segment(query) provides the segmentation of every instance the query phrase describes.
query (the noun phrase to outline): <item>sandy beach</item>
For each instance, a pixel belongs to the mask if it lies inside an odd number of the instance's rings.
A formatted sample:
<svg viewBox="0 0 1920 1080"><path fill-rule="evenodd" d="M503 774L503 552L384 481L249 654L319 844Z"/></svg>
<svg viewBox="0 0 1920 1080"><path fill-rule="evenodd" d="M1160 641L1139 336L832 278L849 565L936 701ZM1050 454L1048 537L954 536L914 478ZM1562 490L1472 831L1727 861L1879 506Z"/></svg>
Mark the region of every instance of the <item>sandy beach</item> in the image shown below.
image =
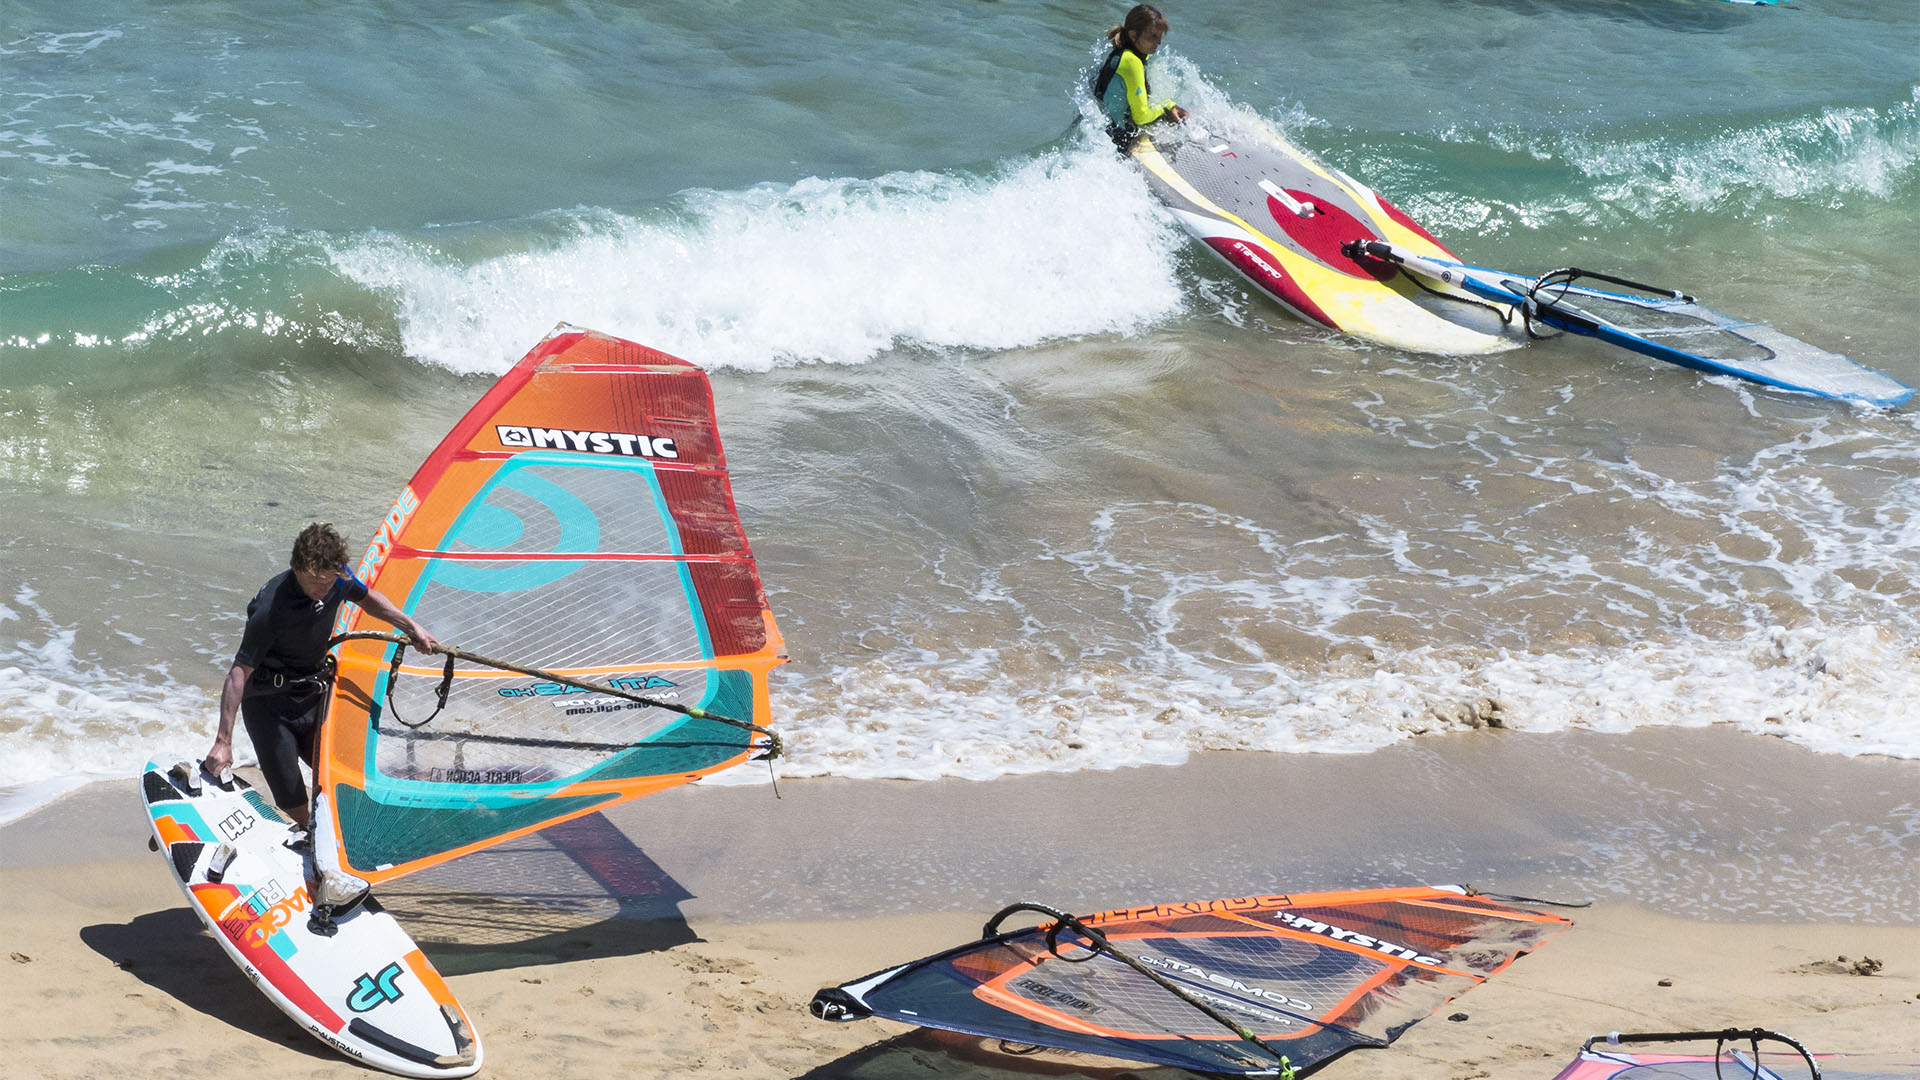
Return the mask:
<svg viewBox="0 0 1920 1080"><path fill-rule="evenodd" d="M462 996L486 1043L487 1077L685 1076L851 1078L1186 1075L1064 1055L1011 1057L985 1044L874 1020L831 1026L806 1015L812 991L970 938L990 911L1019 898L1077 907L1301 889L1455 881L1542 897L1597 900L1567 933L1380 1051L1353 1052L1319 1074L1330 1079L1550 1077L1590 1033L1757 1024L1789 1032L1820 1051L1911 1052L1920 1023L1920 874L1913 817L1920 762L1825 757L1721 728L1614 736L1471 733L1360 756L1211 754L1179 767L971 782L790 781L779 786L686 788L622 808L569 840L624 850L625 876L593 887L554 874L555 845L532 841L384 887L381 894ZM9 976L0 988L10 1075L60 1079L185 1071L214 1076L370 1076L292 1026L221 957L146 846L132 781L84 789L0 831Z"/></svg>

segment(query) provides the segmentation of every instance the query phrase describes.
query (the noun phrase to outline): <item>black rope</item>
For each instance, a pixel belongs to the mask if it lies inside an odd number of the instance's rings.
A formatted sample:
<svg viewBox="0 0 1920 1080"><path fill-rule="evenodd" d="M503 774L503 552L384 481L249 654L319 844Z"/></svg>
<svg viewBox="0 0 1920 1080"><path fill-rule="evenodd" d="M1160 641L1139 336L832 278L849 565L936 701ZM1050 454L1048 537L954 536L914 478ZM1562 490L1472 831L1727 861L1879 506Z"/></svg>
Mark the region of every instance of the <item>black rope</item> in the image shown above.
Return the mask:
<svg viewBox="0 0 1920 1080"><path fill-rule="evenodd" d="M1577 909L1591 907L1594 901L1562 901L1482 891L1468 885L1460 887L1465 888L1467 896L1484 898L1500 902L1518 903Z"/></svg>
<svg viewBox="0 0 1920 1080"><path fill-rule="evenodd" d="M1529 336L1536 340L1544 340L1565 333L1564 328L1553 334L1543 334L1534 329L1542 309L1555 309L1555 316L1589 331L1597 328L1590 319L1558 311L1557 306L1565 297L1567 288L1582 272L1573 268L1564 268L1540 276L1528 285L1521 308L1525 327ZM1540 295L1544 290L1558 286L1558 292L1543 300Z"/></svg>
<svg viewBox="0 0 1920 1080"><path fill-rule="evenodd" d="M1762 1040L1784 1044L1800 1055L1808 1067L1811 1080L1822 1080L1818 1063L1804 1045L1787 1035L1756 1027L1749 1029L1731 1028L1713 1031L1626 1033L1617 1032L1588 1038L1581 1048L1582 1053L1592 1052L1595 1044L1604 1040L1606 1044L1696 1042L1715 1039L1715 1076L1727 1080L1722 1071L1722 1061L1728 1042L1746 1041L1753 1059L1751 1072L1742 1072L1746 1080L1759 1080L1762 1068L1759 1045Z"/></svg>
<svg viewBox="0 0 1920 1080"><path fill-rule="evenodd" d="M1485 308L1500 316L1503 326L1510 325L1517 306L1505 307L1468 295L1443 291L1427 285L1420 275L1408 272L1398 264L1396 259L1380 254L1365 239L1345 242L1341 248L1342 254L1356 262L1363 256L1380 260L1394 266L1399 275L1423 291L1442 300ZM1382 244L1381 250L1386 250Z"/></svg>
<svg viewBox="0 0 1920 1080"><path fill-rule="evenodd" d="M999 924L1010 915L1025 911L1041 914L1054 920L1047 930L1044 938L1050 955L1069 963L1086 963L1103 951L1145 977L1255 1047L1279 1063L1281 1080L1293 1080L1295 1072L1289 1058L1262 1040L1250 1030L1113 945L1104 934L1071 915L1043 904L1023 902L1008 906L994 915L983 927L983 937L990 938L999 935ZM1062 929L1069 929L1086 938L1091 946L1084 956L1070 957L1060 952L1058 939Z"/></svg>
<svg viewBox="0 0 1920 1080"><path fill-rule="evenodd" d="M454 658L451 654L447 655L442 679L436 691L437 703L433 712L424 719L416 722L408 720L401 715L394 698L394 692L399 680L400 669L407 645L403 640L395 650L391 663L386 692L386 708L392 718L409 729L419 729L432 721L446 707L454 675Z"/></svg>
<svg viewBox="0 0 1920 1080"><path fill-rule="evenodd" d="M1589 278L1614 284L1685 303L1696 303L1695 297L1676 290L1647 284L1608 274L1571 267L1567 267L1553 272L1545 277L1567 275L1566 284L1582 278Z"/></svg>
<svg viewBox="0 0 1920 1080"><path fill-rule="evenodd" d="M1560 310L1558 306L1577 281L1584 278L1610 283L1637 290L1667 300L1690 304L1695 303L1695 298L1679 291L1651 285L1603 273L1584 270L1576 267L1565 267L1540 276L1528 286L1523 311L1530 337L1542 338L1559 335L1540 335L1533 330L1532 324L1542 310L1552 310L1555 318L1579 332L1591 335L1599 330L1600 324L1592 318L1581 313ZM1548 290L1558 290L1543 299L1541 295Z"/></svg>
<svg viewBox="0 0 1920 1080"><path fill-rule="evenodd" d="M1427 285L1419 275L1408 273L1403 270L1399 274L1417 287L1435 297L1453 302L1486 308L1500 316L1503 325L1510 325L1515 311L1514 305L1503 308L1499 305L1475 297L1442 291Z"/></svg>

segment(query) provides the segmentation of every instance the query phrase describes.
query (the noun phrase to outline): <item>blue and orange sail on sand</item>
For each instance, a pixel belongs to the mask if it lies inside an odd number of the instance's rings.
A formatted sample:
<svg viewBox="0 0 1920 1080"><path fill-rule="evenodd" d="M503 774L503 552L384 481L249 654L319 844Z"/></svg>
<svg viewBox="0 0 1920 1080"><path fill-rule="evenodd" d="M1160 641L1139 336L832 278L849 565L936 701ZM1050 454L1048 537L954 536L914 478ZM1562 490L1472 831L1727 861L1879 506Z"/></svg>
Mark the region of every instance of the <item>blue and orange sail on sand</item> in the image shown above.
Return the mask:
<svg viewBox="0 0 1920 1080"><path fill-rule="evenodd" d="M1257 1076L1299 1076L1354 1047L1385 1047L1409 1026L1572 925L1566 917L1524 909L1459 887L1413 887L1250 897L1128 908L1075 918L1039 905L1017 904L995 915L975 942L818 992L811 1007L815 1016L840 1022L875 1016L989 1038L1217 1073ZM999 923L1023 910L1052 917L1038 926L1001 932Z"/></svg>

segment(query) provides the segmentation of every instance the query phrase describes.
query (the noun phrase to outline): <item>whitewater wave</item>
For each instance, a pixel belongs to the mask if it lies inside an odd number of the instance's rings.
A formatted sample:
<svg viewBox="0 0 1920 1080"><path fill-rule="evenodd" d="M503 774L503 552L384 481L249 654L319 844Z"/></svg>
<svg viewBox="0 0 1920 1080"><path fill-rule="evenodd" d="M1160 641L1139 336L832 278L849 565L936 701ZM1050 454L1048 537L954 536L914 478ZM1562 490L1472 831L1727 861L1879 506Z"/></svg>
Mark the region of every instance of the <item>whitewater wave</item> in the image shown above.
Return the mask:
<svg viewBox="0 0 1920 1080"><path fill-rule="evenodd" d="M18 584L0 609L0 781L0 825L91 781L136 775L147 756L158 750L181 760L205 752L212 732L213 698L203 690L179 683L153 667L129 672L106 666L76 653L76 628L58 624L30 585ZM252 761L250 741L237 739L235 749Z"/></svg>
<svg viewBox="0 0 1920 1080"><path fill-rule="evenodd" d="M498 373L561 320L644 341L710 366L755 371L801 362L861 363L894 348L1002 350L1088 335L1136 333L1191 309L1235 306L1209 298L1209 272L1130 166L1110 153L1083 96L1084 126L1060 145L980 174L917 172L684 192L666 205L626 213L600 208L560 209L530 220L417 231L336 234L268 229L224 239L186 267L159 273L94 267L17 283L0 351L84 349L239 338L407 356L457 373ZM1835 108L1729 131L1651 134L1449 129L1434 137L1335 137L1296 104L1262 112L1233 100L1177 55L1161 73L1167 87L1227 134L1277 127L1382 189L1442 237L1562 233L1575 228L1668 229L1708 214L1729 222L1780 211L1782 201L1821 208L1853 198L1890 205L1910 193L1920 159L1920 87L1891 108ZM1489 168L1488 153L1524 158L1540 168ZM1459 143L1482 149L1463 158L1436 150Z"/></svg>
<svg viewBox="0 0 1920 1080"><path fill-rule="evenodd" d="M685 192L670 209L643 216L584 210L570 214L564 240L540 248L465 263L418 239L377 233L332 244L329 254L341 274L391 300L408 355L459 372L499 372L560 319L645 342L714 367L759 370L797 362L860 363L890 348L1010 349L1060 337L1134 331L1179 310L1184 300L1176 263L1180 240L1133 173L1110 154L1084 147L1046 153L984 177L919 172L860 179L813 179L734 192Z"/></svg>
<svg viewBox="0 0 1920 1080"><path fill-rule="evenodd" d="M1652 726L1701 727L1718 724L1784 739L1822 753L1920 758L1920 709L1900 689L1920 681L1920 656L1883 626L1809 626L1766 629L1725 643L1699 640L1543 655L1506 651L1476 657L1441 648L1369 651L1310 676L1278 663L1247 663L1226 669L1206 657L1166 656L1167 666L1077 665L1042 683L1010 683L1003 672L1019 664L1019 646L930 659L906 649L782 688L775 719L787 740L783 775L918 779L957 777L984 780L1004 775L1181 763L1194 753L1219 750L1360 754L1422 735L1495 727L1541 734L1579 729L1614 734ZM744 770L710 782L761 783L765 777Z"/></svg>

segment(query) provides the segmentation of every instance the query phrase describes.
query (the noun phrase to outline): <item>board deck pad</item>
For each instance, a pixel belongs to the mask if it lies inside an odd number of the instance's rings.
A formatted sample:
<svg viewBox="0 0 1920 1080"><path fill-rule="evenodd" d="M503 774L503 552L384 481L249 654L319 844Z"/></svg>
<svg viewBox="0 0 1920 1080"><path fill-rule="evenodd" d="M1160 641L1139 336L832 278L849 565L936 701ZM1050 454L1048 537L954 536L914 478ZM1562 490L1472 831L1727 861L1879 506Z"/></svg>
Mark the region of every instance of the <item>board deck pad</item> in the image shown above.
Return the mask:
<svg viewBox="0 0 1920 1080"><path fill-rule="evenodd" d="M1347 257L1340 248L1351 240L1382 239L1447 259L1453 257L1420 225L1364 184L1319 162L1274 131L1230 137L1211 135L1191 119L1186 126L1165 122L1153 125L1134 144L1129 153L1146 172L1150 186L1186 229L1250 283L1303 319L1374 341L1411 350L1453 354L1483 353L1515 348L1524 342L1495 312L1449 289L1438 296L1371 262Z"/></svg>
<svg viewBox="0 0 1920 1080"><path fill-rule="evenodd" d="M465 1077L480 1069L483 1048L468 1018L443 979L403 929L372 897L335 918L332 937L311 927L310 858L286 845L294 832L291 821L246 782L237 778L225 787L188 763L168 768L149 761L141 778L142 797L168 870L207 929L261 991L306 1030L352 1060L402 1075L420 1077Z"/></svg>

